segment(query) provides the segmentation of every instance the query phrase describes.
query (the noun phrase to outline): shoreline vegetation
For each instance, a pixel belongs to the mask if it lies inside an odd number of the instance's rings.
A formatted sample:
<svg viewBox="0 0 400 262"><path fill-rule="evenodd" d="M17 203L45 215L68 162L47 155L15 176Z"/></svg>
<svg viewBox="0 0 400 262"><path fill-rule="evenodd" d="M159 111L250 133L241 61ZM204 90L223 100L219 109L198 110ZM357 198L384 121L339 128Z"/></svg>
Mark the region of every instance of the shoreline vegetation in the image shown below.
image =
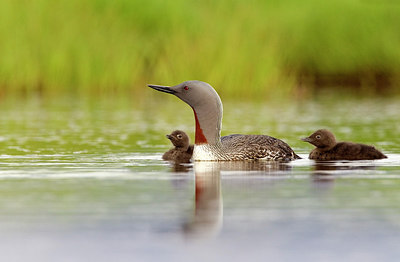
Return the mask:
<svg viewBox="0 0 400 262"><path fill-rule="evenodd" d="M54 96L71 92L87 95L97 95L129 92L135 94L148 83L174 85L186 80L197 79L211 83L225 97L271 98L278 97L307 97L321 90L340 89L351 93L400 94L400 6L393 1L357 0L341 0L329 2L310 0L300 3L294 0L272 1L251 0L221 1L210 1L118 0L114 1L98 0L22 1L4 0L0 9L0 58L0 95L37 93Z"/></svg>

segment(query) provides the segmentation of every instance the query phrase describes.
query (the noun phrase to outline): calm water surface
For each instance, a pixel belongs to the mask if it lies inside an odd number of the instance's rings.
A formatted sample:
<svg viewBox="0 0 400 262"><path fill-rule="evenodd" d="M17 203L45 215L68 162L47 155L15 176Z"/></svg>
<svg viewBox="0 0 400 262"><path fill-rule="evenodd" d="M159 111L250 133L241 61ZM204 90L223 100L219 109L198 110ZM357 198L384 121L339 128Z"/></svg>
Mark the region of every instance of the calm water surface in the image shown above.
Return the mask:
<svg viewBox="0 0 400 262"><path fill-rule="evenodd" d="M193 138L193 122L191 109L177 99L154 96L138 103L122 98L99 100L66 99L48 100L36 99L0 101L0 247L4 261L142 261L317 261L357 261L396 260L399 256L398 244L400 239L400 103L397 99L331 102L327 104L316 102L262 104L230 101L224 103L223 135L234 133L262 133L285 139L304 159L288 163L261 162L215 163L199 163L176 166L161 160L161 154L171 146L164 135L178 128L185 131ZM307 159L308 152L313 148L299 139L322 127L331 129L340 140L351 140L375 145L389 155L388 159L373 161L343 161L321 164Z"/></svg>

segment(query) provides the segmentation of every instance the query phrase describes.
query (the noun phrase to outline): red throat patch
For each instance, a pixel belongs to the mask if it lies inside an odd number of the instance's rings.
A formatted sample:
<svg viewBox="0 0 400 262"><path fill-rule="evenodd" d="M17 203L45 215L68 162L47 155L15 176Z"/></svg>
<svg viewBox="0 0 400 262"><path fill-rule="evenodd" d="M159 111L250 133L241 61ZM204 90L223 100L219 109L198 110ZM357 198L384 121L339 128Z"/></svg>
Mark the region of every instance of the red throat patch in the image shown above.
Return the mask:
<svg viewBox="0 0 400 262"><path fill-rule="evenodd" d="M204 135L203 131L200 126L197 115L195 110L193 109L194 114L195 118L196 125L195 136L195 144L197 145L202 144L206 144L208 143L206 137Z"/></svg>

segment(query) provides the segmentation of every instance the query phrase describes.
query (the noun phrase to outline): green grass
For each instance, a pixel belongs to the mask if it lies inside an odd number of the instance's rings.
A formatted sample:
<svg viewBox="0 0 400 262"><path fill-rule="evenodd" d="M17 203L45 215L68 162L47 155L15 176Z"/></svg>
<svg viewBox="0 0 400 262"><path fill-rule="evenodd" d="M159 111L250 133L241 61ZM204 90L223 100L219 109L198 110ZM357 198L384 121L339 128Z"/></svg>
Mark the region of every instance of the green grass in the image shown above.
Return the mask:
<svg viewBox="0 0 400 262"><path fill-rule="evenodd" d="M355 0L318 1L308 0L300 2L292 0L275 1L247 0L228 1L142 0L89 0L83 1L73 0L45 1L3 0L0 9L0 94L39 91L46 94L62 94L66 92L98 94L141 90L146 83L152 83L172 85L188 79L200 79L210 83L227 96L267 97L292 95L299 92L299 78L305 74L311 84L315 76L346 76L359 78L363 86L374 86L374 75L382 74L388 77L391 85L397 86L400 73L400 6L393 1ZM306 91L316 87L306 84Z"/></svg>

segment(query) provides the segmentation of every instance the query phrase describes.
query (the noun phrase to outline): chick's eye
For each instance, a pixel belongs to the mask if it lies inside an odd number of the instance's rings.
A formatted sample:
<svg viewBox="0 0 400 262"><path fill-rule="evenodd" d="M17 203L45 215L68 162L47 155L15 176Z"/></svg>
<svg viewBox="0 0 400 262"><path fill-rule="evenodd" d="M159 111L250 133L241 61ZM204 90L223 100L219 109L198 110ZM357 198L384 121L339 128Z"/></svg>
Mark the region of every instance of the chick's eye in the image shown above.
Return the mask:
<svg viewBox="0 0 400 262"><path fill-rule="evenodd" d="M184 86L184 90L188 90L190 88L188 86Z"/></svg>
<svg viewBox="0 0 400 262"><path fill-rule="evenodd" d="M317 139L321 139L321 136L319 135L316 136Z"/></svg>
<svg viewBox="0 0 400 262"><path fill-rule="evenodd" d="M178 133L177 138L181 139L183 137L181 136L183 135L179 134Z"/></svg>

